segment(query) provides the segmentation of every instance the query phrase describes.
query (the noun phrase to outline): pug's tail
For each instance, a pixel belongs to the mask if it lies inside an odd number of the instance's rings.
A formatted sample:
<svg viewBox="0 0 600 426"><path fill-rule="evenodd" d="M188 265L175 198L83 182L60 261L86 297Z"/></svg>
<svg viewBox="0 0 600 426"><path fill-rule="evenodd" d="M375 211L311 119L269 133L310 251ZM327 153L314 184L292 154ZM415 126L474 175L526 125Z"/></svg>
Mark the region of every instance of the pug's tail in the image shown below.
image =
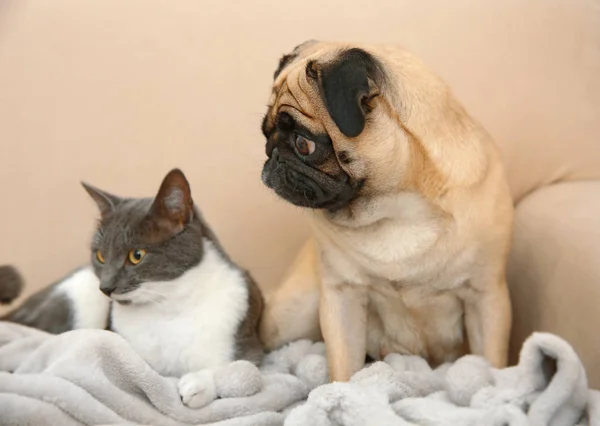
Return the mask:
<svg viewBox="0 0 600 426"><path fill-rule="evenodd" d="M15 267L11 265L2 265L0 268L0 304L9 304L19 296L24 286L24 282L21 275Z"/></svg>

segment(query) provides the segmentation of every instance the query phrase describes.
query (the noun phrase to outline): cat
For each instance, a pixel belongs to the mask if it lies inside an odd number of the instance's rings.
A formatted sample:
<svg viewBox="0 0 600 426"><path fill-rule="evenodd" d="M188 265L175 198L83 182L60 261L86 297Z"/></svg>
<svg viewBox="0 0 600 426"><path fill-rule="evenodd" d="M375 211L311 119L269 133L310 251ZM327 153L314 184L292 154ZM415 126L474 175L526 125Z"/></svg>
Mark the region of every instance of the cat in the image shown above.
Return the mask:
<svg viewBox="0 0 600 426"><path fill-rule="evenodd" d="M82 328L98 328L111 330L122 336L152 368L164 376L179 377L223 366L235 360L247 360L255 364L260 364L263 353L257 330L263 307L262 293L249 274L230 259L192 201L190 186L182 171L175 168L166 175L155 198L121 198L84 183L84 187L99 208L100 219L91 244L90 265L77 269L61 280L29 298L19 307L0 319L18 323L55 333ZM198 389L191 392L188 379L187 398L182 394L187 405L194 406L190 399Z"/></svg>

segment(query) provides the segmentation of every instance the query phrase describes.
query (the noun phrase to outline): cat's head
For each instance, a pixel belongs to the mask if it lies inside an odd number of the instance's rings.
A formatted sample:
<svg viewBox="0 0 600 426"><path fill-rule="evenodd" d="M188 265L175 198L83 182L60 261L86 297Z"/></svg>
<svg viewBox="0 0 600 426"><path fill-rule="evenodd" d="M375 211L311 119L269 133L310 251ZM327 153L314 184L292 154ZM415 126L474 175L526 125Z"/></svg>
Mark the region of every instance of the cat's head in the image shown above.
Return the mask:
<svg viewBox="0 0 600 426"><path fill-rule="evenodd" d="M156 197L135 199L118 197L83 183L84 187L96 203L100 211L100 220L91 245L91 260L94 270L100 281L100 290L114 300L123 304L136 303L146 303L158 301L169 291L168 282L174 280L191 268L199 264L203 255L203 242L204 225L193 203L189 184L183 173L178 169L174 169L164 178Z"/></svg>

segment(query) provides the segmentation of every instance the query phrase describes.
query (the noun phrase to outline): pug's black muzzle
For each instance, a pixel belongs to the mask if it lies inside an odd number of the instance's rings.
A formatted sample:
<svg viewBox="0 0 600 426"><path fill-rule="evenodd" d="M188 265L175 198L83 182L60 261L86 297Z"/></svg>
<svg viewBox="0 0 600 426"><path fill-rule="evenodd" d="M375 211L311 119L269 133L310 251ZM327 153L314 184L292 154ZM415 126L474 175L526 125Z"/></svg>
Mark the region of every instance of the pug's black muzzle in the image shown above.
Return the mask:
<svg viewBox="0 0 600 426"><path fill-rule="evenodd" d="M288 154L279 152L278 147L272 150L270 158L265 162L262 173L262 179L266 186L274 190L277 195L296 206L314 209L326 209L332 211L338 210L354 198L359 188L352 185L349 178L346 174L339 180L309 166L292 153Z"/></svg>

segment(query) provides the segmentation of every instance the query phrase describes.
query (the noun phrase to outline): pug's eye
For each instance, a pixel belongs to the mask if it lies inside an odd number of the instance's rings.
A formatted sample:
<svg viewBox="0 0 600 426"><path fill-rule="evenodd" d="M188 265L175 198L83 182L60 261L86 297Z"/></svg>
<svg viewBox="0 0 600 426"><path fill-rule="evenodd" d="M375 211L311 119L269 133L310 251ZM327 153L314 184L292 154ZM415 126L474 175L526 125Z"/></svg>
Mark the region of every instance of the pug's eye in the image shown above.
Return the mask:
<svg viewBox="0 0 600 426"><path fill-rule="evenodd" d="M134 249L130 251L128 255L128 259L131 264L136 265L140 263L145 256L146 254L146 250L142 249Z"/></svg>
<svg viewBox="0 0 600 426"><path fill-rule="evenodd" d="M105 259L101 251L99 250L97 250L96 253L96 259L97 259L99 263L103 264L105 263Z"/></svg>
<svg viewBox="0 0 600 426"><path fill-rule="evenodd" d="M304 156L307 156L315 152L316 144L312 141L307 139L300 135L296 135L295 146L298 152L299 153Z"/></svg>

